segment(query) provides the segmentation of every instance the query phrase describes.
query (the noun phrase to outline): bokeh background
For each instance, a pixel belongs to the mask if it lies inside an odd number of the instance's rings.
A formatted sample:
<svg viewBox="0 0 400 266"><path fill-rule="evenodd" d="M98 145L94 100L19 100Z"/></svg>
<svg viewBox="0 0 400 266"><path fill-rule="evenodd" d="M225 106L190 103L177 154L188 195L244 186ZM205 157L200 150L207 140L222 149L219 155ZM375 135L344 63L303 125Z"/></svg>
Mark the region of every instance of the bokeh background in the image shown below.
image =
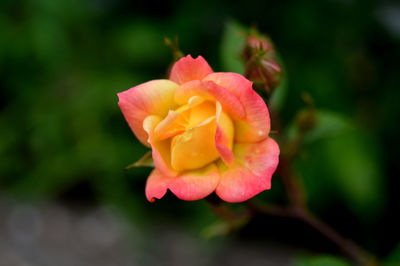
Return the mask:
<svg viewBox="0 0 400 266"><path fill-rule="evenodd" d="M388 1L327 0L301 1L200 1L56 0L1 0L0 5L0 265L193 265L338 265L346 265L337 248L306 225L294 220L267 216L257 217L242 229L229 236L220 237L211 227L218 219L204 201L186 202L178 200L171 194L156 203L148 203L144 195L145 180L151 169L139 168L127 172L123 168L139 158L147 151L133 136L118 107L116 93L148 80L165 77L167 67L172 61L172 54L163 42L164 37L178 36L181 50L194 56L202 55L216 71L242 71L239 61L240 35L237 30L254 25L272 38L285 68L284 79L279 104L285 134L290 135L295 115L306 106L300 97L305 91L311 96L318 111L318 125L307 137L296 163L298 174L304 181L308 201L313 211L344 235L349 237L390 265L400 265L399 202L399 152L400 4ZM275 177L271 191L263 193L256 198L267 202L286 203L280 182Z"/></svg>

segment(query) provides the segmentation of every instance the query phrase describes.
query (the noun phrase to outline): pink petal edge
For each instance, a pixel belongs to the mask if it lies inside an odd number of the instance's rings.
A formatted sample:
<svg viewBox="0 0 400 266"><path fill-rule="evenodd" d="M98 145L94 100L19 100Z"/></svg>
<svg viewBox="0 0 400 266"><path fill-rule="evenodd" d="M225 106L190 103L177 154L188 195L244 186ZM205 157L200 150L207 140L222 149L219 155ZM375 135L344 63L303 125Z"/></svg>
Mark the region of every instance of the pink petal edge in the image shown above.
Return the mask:
<svg viewBox="0 0 400 266"><path fill-rule="evenodd" d="M219 122L222 110L221 104L218 101L216 104L216 121L217 125L215 137L215 142L216 148L221 158L224 162L226 164L230 166L232 166L234 162L234 155L230 148L229 147L229 142L228 138L223 130L219 125Z"/></svg>
<svg viewBox="0 0 400 266"><path fill-rule="evenodd" d="M218 85L228 90L238 98L245 110L246 115L245 119L235 119L235 140L241 142L257 142L267 138L270 130L270 119L268 109L264 101L252 88L252 82L251 82L241 75L236 73L222 72L217 73L212 73L203 79L205 81L209 80L214 82Z"/></svg>
<svg viewBox="0 0 400 266"><path fill-rule="evenodd" d="M215 164L211 164L199 170L185 172L176 177L169 177L162 174L158 169L154 169L148 179L146 185L146 196L149 201L153 203L156 199L160 199L164 196L168 189L180 199L188 201L192 201L201 199L212 193L215 189L220 179L220 175Z"/></svg>
<svg viewBox="0 0 400 266"><path fill-rule="evenodd" d="M197 58L193 59L190 54L186 56L182 58L175 63L172 68L169 79L179 84L183 84L190 81L195 80L200 80L214 71L212 69L207 62L202 56L198 56Z"/></svg>
<svg viewBox="0 0 400 266"><path fill-rule="evenodd" d="M235 160L235 165L232 167L227 167L223 165L219 165L221 173L221 179L216 189L216 194L223 200L229 202L242 202L251 198L265 190L270 189L272 176L276 169L279 161L279 147L273 138L268 138L263 141L258 143L236 143L234 148Z"/></svg>
<svg viewBox="0 0 400 266"><path fill-rule="evenodd" d="M149 146L148 140L148 135L143 128L143 120L150 115L156 115L161 117L165 117L169 110L174 109L178 107L174 99L175 91L179 85L169 80L151 80L153 81L146 82L124 91L117 94L119 99L118 104L125 118L131 129L136 136L144 145Z"/></svg>
<svg viewBox="0 0 400 266"><path fill-rule="evenodd" d="M240 101L239 98L227 89L221 86L219 86L212 81L207 81L203 82L196 80L186 83L178 88L177 88L175 96L175 101L179 104L183 104L187 102L191 97L195 96L199 96L207 100L217 101L220 102L224 110L230 113L234 117L244 119L246 115L245 108Z"/></svg>

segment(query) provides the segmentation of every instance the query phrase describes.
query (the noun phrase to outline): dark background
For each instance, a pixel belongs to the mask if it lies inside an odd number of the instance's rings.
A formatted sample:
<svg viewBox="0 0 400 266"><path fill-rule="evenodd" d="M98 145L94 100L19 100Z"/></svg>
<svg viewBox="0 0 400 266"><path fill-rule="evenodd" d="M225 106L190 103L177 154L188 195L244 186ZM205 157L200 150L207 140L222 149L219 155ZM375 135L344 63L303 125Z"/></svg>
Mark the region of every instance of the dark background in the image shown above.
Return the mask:
<svg viewBox="0 0 400 266"><path fill-rule="evenodd" d="M0 9L0 201L16 204L56 204L78 212L104 206L113 206L132 224L143 230L151 231L159 225L170 225L195 235L214 222L216 218L203 201L183 203L171 194L153 204L147 202L144 195L145 180L151 169L140 168L125 172L123 168L138 159L147 151L133 136L118 107L116 93L146 81L164 77L173 56L163 42L164 37L178 36L181 50L193 56L202 55L216 71L236 71L237 67L228 62L239 55L230 53L233 42L232 29L240 25L254 25L272 38L285 68L285 82L286 94L280 108L286 135L290 136L291 125L297 112L306 106L299 95L308 91L320 113L320 123L304 145L295 165L307 191L307 199L313 211L342 233L382 259L394 254L393 249L399 244L399 172L398 153L400 82L399 46L400 34L400 4L388 1L325 0L321 1L166 1L161 2L112 0L31 0L23 1L1 0ZM244 228L226 240L241 243L248 241L269 241L298 250L337 254L338 249L311 229L297 221L273 217L258 217ZM286 201L278 180L274 178L272 190L261 194L256 199L280 203Z"/></svg>

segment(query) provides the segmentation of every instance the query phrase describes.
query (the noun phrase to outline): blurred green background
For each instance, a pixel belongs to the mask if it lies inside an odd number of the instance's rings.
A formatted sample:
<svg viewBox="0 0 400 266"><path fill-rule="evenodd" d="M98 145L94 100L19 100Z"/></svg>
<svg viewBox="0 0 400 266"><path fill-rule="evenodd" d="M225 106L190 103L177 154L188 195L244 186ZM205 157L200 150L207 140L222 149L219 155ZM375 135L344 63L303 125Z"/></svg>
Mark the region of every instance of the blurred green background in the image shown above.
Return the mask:
<svg viewBox="0 0 400 266"><path fill-rule="evenodd" d="M139 168L126 172L123 168L141 157L147 150L134 138L117 105L117 93L148 80L165 77L167 67L172 61L172 55L163 42L164 37L178 36L181 50L193 56L202 55L216 71L241 71L237 52L241 44L237 28L256 24L258 29L271 37L285 67L284 93L279 106L286 135L290 137L295 114L306 107L300 96L304 91L310 94L318 111L318 125L307 137L296 165L308 194L307 200L314 211L339 231L379 257L397 261L400 250L392 251L399 243L399 165L398 160L399 140L400 22L400 4L387 1L328 0L320 1L182 1L142 2L122 0L29 0L23 1L1 0L0 8L0 199L11 199L26 202L54 202L75 208L89 208L106 205L116 206L131 222L150 232L156 224L173 224L196 234L217 219L203 201L183 202L169 194L162 200L150 205L144 197L145 180L151 169ZM298 222L272 217L259 217L235 235L239 239L270 239L297 248L327 253L338 250L312 230ZM257 199L274 202L285 202L282 188L275 177L271 191L262 193Z"/></svg>

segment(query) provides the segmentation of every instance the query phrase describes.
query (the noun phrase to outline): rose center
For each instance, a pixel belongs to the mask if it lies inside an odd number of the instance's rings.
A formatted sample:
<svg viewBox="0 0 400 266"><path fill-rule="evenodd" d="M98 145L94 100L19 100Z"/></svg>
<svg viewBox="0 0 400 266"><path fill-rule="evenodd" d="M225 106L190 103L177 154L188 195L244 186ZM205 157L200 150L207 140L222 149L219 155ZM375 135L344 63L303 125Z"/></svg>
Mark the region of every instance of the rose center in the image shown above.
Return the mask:
<svg viewBox="0 0 400 266"><path fill-rule="evenodd" d="M216 148L215 141L215 136L217 127L216 106L214 102L206 101L192 107L184 106L175 111L180 112L178 116L168 127L163 133L161 138L171 138L170 148L171 160L171 165L174 170L179 171L190 170L203 167L219 158L219 154ZM233 136L233 125L231 119L222 111L218 123L219 128L228 136L230 149L232 148Z"/></svg>

